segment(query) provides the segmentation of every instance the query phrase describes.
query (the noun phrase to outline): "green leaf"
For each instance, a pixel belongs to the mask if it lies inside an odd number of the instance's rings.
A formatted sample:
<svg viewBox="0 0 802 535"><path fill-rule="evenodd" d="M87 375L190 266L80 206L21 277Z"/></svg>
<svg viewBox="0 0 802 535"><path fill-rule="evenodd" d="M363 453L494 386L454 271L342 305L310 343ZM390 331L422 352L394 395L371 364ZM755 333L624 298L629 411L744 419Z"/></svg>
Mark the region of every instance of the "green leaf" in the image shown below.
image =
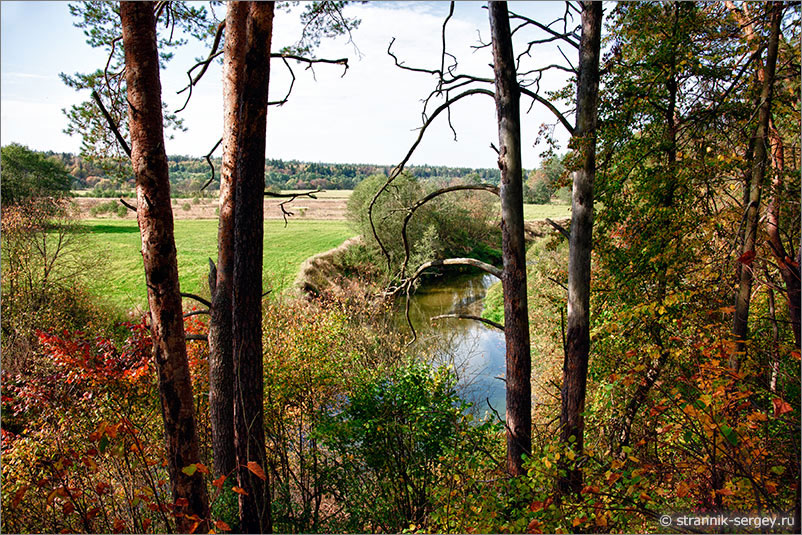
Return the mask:
<svg viewBox="0 0 802 535"><path fill-rule="evenodd" d="M722 433L729 443L734 446L738 445L739 440L737 435L733 429L725 425L721 425L721 429Z"/></svg>
<svg viewBox="0 0 802 535"><path fill-rule="evenodd" d="M188 476L192 476L197 470L197 465L195 464L191 464L187 466L183 468L182 467L182 472Z"/></svg>
<svg viewBox="0 0 802 535"><path fill-rule="evenodd" d="M104 453L109 444L109 438L104 435L101 439L99 445L99 449L101 453Z"/></svg>

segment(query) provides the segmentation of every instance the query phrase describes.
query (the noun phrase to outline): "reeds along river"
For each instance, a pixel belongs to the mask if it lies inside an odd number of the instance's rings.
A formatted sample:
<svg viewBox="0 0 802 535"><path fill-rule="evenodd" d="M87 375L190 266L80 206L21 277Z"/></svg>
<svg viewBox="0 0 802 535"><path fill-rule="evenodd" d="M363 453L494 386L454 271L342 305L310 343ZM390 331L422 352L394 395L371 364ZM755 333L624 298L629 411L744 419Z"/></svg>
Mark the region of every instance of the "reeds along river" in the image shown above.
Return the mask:
<svg viewBox="0 0 802 535"><path fill-rule="evenodd" d="M492 412L487 403L503 418L505 411L505 391L503 378L505 373L505 346L503 332L475 320L447 318L431 321L432 317L447 314L465 314L481 316L486 291L496 280L492 275L473 274L438 277L421 286L410 300L410 318L417 332L417 339L411 349L435 365L452 365L459 381L458 386L461 397L473 403L475 412L480 415ZM408 330L402 297L396 319L400 328Z"/></svg>

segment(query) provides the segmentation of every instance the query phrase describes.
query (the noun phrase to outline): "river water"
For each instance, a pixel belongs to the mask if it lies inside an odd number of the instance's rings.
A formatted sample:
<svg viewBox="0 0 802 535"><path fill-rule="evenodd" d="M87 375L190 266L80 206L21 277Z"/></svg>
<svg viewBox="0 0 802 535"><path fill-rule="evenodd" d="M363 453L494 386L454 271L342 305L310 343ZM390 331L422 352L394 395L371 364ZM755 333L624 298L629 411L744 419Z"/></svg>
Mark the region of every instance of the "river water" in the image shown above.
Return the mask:
<svg viewBox="0 0 802 535"><path fill-rule="evenodd" d="M491 412L490 406L503 418L505 410L505 391L503 378L505 373L505 346L503 332L478 321L447 318L431 321L431 317L446 314L467 314L481 316L486 290L498 280L491 275L472 275L442 276L425 284L410 298L410 318L417 333L417 339L411 349L436 365L452 365L458 378L460 396L473 403L477 413ZM409 329L404 316L402 299L397 320L401 329Z"/></svg>

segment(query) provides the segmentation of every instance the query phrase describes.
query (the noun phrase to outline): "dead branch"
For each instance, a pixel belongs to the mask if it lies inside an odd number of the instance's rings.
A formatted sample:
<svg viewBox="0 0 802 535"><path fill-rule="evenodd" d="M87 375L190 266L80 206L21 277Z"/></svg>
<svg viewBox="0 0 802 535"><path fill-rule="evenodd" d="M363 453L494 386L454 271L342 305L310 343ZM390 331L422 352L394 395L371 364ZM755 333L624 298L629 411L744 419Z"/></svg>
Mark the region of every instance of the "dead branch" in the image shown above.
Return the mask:
<svg viewBox="0 0 802 535"><path fill-rule="evenodd" d="M136 214L137 210L136 207L135 207L126 201L122 198L120 198L119 201L121 204L130 210L135 212Z"/></svg>
<svg viewBox="0 0 802 535"><path fill-rule="evenodd" d="M545 218L545 221L558 231L562 235L568 240L570 241L570 232L562 226L549 218Z"/></svg>
<svg viewBox="0 0 802 535"><path fill-rule="evenodd" d="M424 205L435 198L446 193L457 191L473 190L488 191L498 196L500 191L497 186L486 184L481 184L477 185L457 185L439 189L425 196L409 208L402 224L402 239L404 246L405 254L400 277L404 278L410 255L410 246L407 231L408 224L415 212Z"/></svg>
<svg viewBox="0 0 802 535"><path fill-rule="evenodd" d="M225 19L218 26L215 35L211 51L208 57L192 66L187 72L189 82L187 86L177 92L179 94L187 90L189 90L186 100L183 106L174 113L178 113L184 110L187 106L192 95L192 88L196 85L206 72L210 63L223 52L217 52L225 25ZM200 66L201 70L193 80L192 76L192 72Z"/></svg>
<svg viewBox="0 0 802 535"><path fill-rule="evenodd" d="M197 315L210 315L210 310L195 310L197 311L192 311L184 314L182 318L186 318L191 317Z"/></svg>
<svg viewBox="0 0 802 535"><path fill-rule="evenodd" d="M212 307L211 303L207 300L195 294L182 292L181 291L180 296L184 298L189 298L194 300L206 306L211 309Z"/></svg>
<svg viewBox="0 0 802 535"><path fill-rule="evenodd" d="M568 131L572 137L574 134L574 128L562 113L549 101L535 92L532 91L524 87L519 86L521 93L542 104L553 113L560 122Z"/></svg>
<svg viewBox="0 0 802 535"><path fill-rule="evenodd" d="M291 59L301 63L307 63L307 69L312 70L314 64L318 63L329 64L338 64L344 66L344 70L342 76L344 76L349 67L348 58L331 59L321 58L309 58L293 54L283 53L271 53L270 58L276 58Z"/></svg>
<svg viewBox="0 0 802 535"><path fill-rule="evenodd" d="M291 76L291 81L287 92L285 96L281 100L277 101L269 101L267 106L272 106L276 105L280 106L288 101L294 87L296 81L296 77L292 68L286 58L282 58L283 63L287 68Z"/></svg>
<svg viewBox="0 0 802 535"><path fill-rule="evenodd" d="M430 321L449 318L459 319L472 320L478 321L500 330L504 331L504 326L498 323L488 319L480 316L459 314L446 314L435 316L430 318Z"/></svg>
<svg viewBox="0 0 802 535"><path fill-rule="evenodd" d="M410 285L416 280L428 269L433 267L450 266L471 266L477 268L490 274L501 280L503 275L503 270L492 265L473 258L451 258L445 259L429 261L420 265L410 279L406 283Z"/></svg>
<svg viewBox="0 0 802 535"><path fill-rule="evenodd" d="M186 334L185 337L186 341L200 341L207 342L208 340L208 335L196 334Z"/></svg>
<svg viewBox="0 0 802 535"><path fill-rule="evenodd" d="M115 137L120 144L122 148L129 158L131 157L131 149L119 131L118 127L105 107L98 93L93 90L92 95L100 110L107 122Z"/></svg>
<svg viewBox="0 0 802 535"><path fill-rule="evenodd" d="M211 170L211 176L209 180L201 187L200 191L202 191L211 184L215 177L215 171L214 166L211 160L211 156L215 151L219 147L223 140L222 136L216 143L212 149L204 156Z"/></svg>
<svg viewBox="0 0 802 535"><path fill-rule="evenodd" d="M391 261L389 253L378 235L373 218L373 209L379 197L391 184L400 174L416 149L422 140L426 130L440 113L461 99L476 94L484 94L495 98L494 92L487 89L479 88L475 88L466 91L448 100L438 107L432 115L422 126L419 131L419 135L403 159L392 171L386 182L377 192L374 196L369 205L368 210L369 219L373 235L387 261L388 270L391 270Z"/></svg>
<svg viewBox="0 0 802 535"><path fill-rule="evenodd" d="M511 19L515 19L523 21L525 25L530 24L550 35L554 38L562 40L579 50L580 46L579 42L576 38L576 33L575 31L559 33L549 27L559 20L564 20L564 16L554 21L548 25L545 25L537 21L510 11L509 14Z"/></svg>
<svg viewBox="0 0 802 535"><path fill-rule="evenodd" d="M269 197L280 198L289 198L279 204L285 224L285 229L288 224L288 217L293 216L295 213L288 211L285 207L286 205L292 202L299 197L308 197L313 199L317 198L315 194L323 192L324 190L318 189L308 192L284 194L265 191L264 195Z"/></svg>
<svg viewBox="0 0 802 535"><path fill-rule="evenodd" d="M568 289L563 283L552 277L548 276L547 279L556 284L562 288L563 288L567 293Z"/></svg>

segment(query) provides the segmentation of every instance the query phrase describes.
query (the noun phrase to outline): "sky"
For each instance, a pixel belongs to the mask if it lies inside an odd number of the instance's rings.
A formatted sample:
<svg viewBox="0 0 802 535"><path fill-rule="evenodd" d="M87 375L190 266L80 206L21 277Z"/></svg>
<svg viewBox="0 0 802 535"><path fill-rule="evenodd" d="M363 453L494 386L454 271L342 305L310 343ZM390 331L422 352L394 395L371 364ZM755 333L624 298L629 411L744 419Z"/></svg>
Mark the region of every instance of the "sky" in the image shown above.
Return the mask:
<svg viewBox="0 0 802 535"><path fill-rule="evenodd" d="M341 66L316 65L314 73L299 65L294 68L297 79L289 103L268 111L267 158L335 163L396 164L404 157L417 136L422 122L422 102L436 85L434 76L398 69L386 49L394 37L393 50L406 65L433 68L440 66L441 28L448 9L448 2L413 2L373 2L346 6L345 14L362 20L350 43L346 37L323 40L315 55L322 58L349 58L350 67L344 75ZM106 63L105 53L86 44L82 30L75 28L66 2L1 1L0 6L0 144L19 143L35 150L78 153L81 139L62 133L68 122L62 110L89 98L89 94L70 89L59 80L58 73L92 72ZM442 113L428 131L409 163L480 168L495 167L497 157L490 144L498 144L494 101L483 94L457 102L451 114L457 142ZM180 115L189 131L176 133L166 144L168 155L204 156L222 135L222 92L220 63L211 67L195 90L187 108ZM484 2L458 2L447 30L448 48L459 60L459 72L492 78L490 48L471 48L489 39L489 25ZM175 93L186 85L186 72L205 51L203 46L195 42L179 50L162 72L163 99L172 111L182 106L185 97ZM546 146L536 143L541 124L554 124L557 120L538 103L528 112L529 100L522 101L522 137L524 168L534 168ZM297 10L275 13L273 49L296 42L301 31ZM509 2L511 10L548 24L563 13L564 2ZM557 48L549 44L536 46L524 65L529 68L565 62ZM279 100L287 91L290 78L280 60L271 65L270 100ZM558 71L543 78L541 89L559 89L567 83L567 73ZM523 52L527 41L540 36L516 33L515 49ZM564 152L568 134L559 125L553 130ZM562 51L576 64L576 50L563 44ZM224 7L216 7L216 16L224 18Z"/></svg>

